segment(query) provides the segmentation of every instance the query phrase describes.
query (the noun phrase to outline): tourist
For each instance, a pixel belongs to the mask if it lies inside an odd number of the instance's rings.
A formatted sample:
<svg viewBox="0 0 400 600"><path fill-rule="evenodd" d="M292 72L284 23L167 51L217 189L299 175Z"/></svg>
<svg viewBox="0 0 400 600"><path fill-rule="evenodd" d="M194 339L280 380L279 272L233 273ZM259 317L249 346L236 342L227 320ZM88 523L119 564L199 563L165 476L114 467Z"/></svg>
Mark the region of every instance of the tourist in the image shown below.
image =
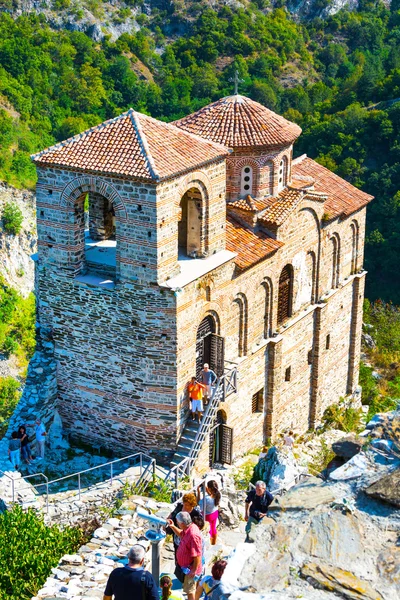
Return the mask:
<svg viewBox="0 0 400 600"><path fill-rule="evenodd" d="M17 470L19 469L21 448L21 442L18 438L18 434L15 430L11 435L11 439L9 443L8 451L9 459L14 468Z"/></svg>
<svg viewBox="0 0 400 600"><path fill-rule="evenodd" d="M18 429L18 437L21 442L21 455L26 464L30 464L32 460L31 452L28 435L27 434L25 425L21 425Z"/></svg>
<svg viewBox="0 0 400 600"><path fill-rule="evenodd" d="M217 524L219 512L218 511L218 507L220 503L221 497L217 482L214 479L207 482L205 489L205 519L210 525L210 541L211 545L215 545L217 540ZM204 494L201 496L201 490L203 489L204 483L198 486L197 491L197 498L200 510L204 513Z"/></svg>
<svg viewBox="0 0 400 600"><path fill-rule="evenodd" d="M133 599L144 600L159 600L159 595L157 585L152 575L144 569L145 550L143 546L136 544L130 550L128 554L128 565L115 569L110 573L104 594L103 600L110 600L114 596L114 600L129 600Z"/></svg>
<svg viewBox="0 0 400 600"><path fill-rule="evenodd" d="M197 506L198 502L195 494L191 492L183 495L183 497L177 503L174 509L168 518L172 520L175 526L177 526L176 515L181 512L185 512L189 513L193 522L196 517L200 517L202 520L202 514ZM180 541L180 537L174 533L170 527L166 527L165 530L167 534L173 534L173 540L175 555L179 545Z"/></svg>
<svg viewBox="0 0 400 600"><path fill-rule="evenodd" d="M249 535L252 524L258 524L267 514L269 506L273 500L273 496L267 491L265 481L257 481L256 483L255 490L251 490L248 494L245 501L245 513L246 529L245 527L246 535L246 542L250 542Z"/></svg>
<svg viewBox="0 0 400 600"><path fill-rule="evenodd" d="M192 521L189 513L185 512L181 512L176 516L178 527L175 526L172 520L167 521L172 530L181 538L176 557L177 565L176 576L183 584L183 592L187 594L188 600L194 600L195 596L197 582L201 576L202 570L202 538L198 527Z"/></svg>
<svg viewBox="0 0 400 600"><path fill-rule="evenodd" d="M289 433L284 436L284 445L292 450L293 450L294 446L294 439L293 435L294 435L292 430L290 430Z"/></svg>
<svg viewBox="0 0 400 600"><path fill-rule="evenodd" d="M37 418L35 423L36 427L35 429L36 443L36 453L37 451L36 460L40 460L44 459L45 445L45 438L47 434L44 426L40 418Z"/></svg>
<svg viewBox="0 0 400 600"><path fill-rule="evenodd" d="M163 575L160 579L160 585L161 591L160 596L160 600L182 600L181 596L173 595L172 592L172 588L173 584L172 579L169 575Z"/></svg>
<svg viewBox="0 0 400 600"><path fill-rule="evenodd" d="M207 600L221 600L229 597L232 590L230 585L229 587L221 581L222 576L228 563L224 560L218 560L213 564L211 571L211 575L205 577L201 580L196 592L195 600L199 600L203 593L204 593Z"/></svg>
<svg viewBox="0 0 400 600"><path fill-rule="evenodd" d="M199 381L206 385L205 392L205 397L207 401L211 399L212 393L212 387L217 380L217 376L215 372L209 368L209 364L205 363L203 369L200 373L199 377Z"/></svg>
<svg viewBox="0 0 400 600"><path fill-rule="evenodd" d="M200 533L201 531L202 545L202 575L206 574L205 573L205 551L206 541L204 537L203 530L204 530L205 522L202 515L199 516L195 515L197 516L192 516L192 520L194 524L198 526Z"/></svg>
<svg viewBox="0 0 400 600"><path fill-rule="evenodd" d="M204 411L202 397L203 399L203 390L206 386L196 380L196 377L192 377L188 387L189 398L191 402L192 419L195 420L197 412L197 417L199 424L201 419L203 411Z"/></svg>

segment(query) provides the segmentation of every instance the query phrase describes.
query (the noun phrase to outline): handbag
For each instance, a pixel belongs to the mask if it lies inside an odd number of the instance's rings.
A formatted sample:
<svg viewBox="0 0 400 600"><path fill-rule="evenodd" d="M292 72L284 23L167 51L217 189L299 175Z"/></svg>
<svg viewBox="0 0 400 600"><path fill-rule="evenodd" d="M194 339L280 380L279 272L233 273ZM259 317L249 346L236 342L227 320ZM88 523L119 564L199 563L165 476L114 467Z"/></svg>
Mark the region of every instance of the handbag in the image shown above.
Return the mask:
<svg viewBox="0 0 400 600"><path fill-rule="evenodd" d="M176 577L180 583L183 583L185 578L185 574L183 573L182 569L179 564L176 564L176 567L174 573Z"/></svg>

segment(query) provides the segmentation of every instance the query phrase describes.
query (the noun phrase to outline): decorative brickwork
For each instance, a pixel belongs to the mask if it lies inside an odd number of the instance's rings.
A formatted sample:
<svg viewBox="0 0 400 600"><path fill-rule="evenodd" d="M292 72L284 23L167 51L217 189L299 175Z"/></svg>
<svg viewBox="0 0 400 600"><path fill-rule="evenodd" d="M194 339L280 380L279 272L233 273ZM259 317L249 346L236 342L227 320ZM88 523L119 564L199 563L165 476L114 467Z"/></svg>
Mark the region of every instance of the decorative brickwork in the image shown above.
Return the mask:
<svg viewBox="0 0 400 600"><path fill-rule="evenodd" d="M247 137L240 128L240 107L233 137L242 141L228 157L225 149L138 113L126 114L34 157L38 168L37 205L39 243L36 267L36 288L41 331L52 336L57 374L57 405L66 427L76 437L126 453L140 448L168 461L175 450L188 413L187 382L204 362L216 361L218 369L238 368L238 392L227 397L223 407L227 426L234 429L233 453L243 452L290 427L299 433L319 424L324 409L342 395L356 391L358 378L364 274L362 270L366 204L371 198L305 156L292 162L292 144L300 129L267 110L273 132L252 131ZM208 467L208 441L201 452L198 469ZM199 333L199 326L208 316L209 330ZM201 117L201 126L212 112L205 110ZM252 399L258 393L257 410L252 410ZM275 138L269 147L265 142L267 133ZM116 153L104 154L110 142ZM85 198L88 193L89 213L85 213ZM252 188L244 195L244 183ZM228 120L221 129L225 136Z"/></svg>

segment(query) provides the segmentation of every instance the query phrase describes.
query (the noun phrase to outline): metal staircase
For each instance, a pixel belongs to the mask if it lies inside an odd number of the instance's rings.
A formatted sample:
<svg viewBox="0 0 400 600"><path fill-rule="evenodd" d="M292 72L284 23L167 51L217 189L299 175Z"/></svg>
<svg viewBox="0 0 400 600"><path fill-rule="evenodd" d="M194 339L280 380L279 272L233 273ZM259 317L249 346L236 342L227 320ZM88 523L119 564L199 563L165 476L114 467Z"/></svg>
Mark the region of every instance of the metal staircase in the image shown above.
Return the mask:
<svg viewBox="0 0 400 600"><path fill-rule="evenodd" d="M171 468L165 477L165 481L171 480L175 482L177 488L180 480L185 476L189 476L194 466L204 442L214 424L217 411L221 402L225 400L228 395L237 391L237 368L235 367L227 371L217 380L217 384L213 389L213 393L204 413L200 424L195 421L188 419L181 435L177 449L171 462Z"/></svg>

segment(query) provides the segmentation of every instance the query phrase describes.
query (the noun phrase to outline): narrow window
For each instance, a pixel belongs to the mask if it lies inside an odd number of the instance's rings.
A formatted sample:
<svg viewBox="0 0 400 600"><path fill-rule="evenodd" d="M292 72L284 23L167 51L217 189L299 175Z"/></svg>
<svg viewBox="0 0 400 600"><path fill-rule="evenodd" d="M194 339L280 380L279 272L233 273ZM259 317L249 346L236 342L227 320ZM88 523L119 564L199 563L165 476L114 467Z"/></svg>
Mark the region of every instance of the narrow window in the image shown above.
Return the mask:
<svg viewBox="0 0 400 600"><path fill-rule="evenodd" d="M313 360L313 354L312 349L308 351L307 357L307 361L309 365L311 365Z"/></svg>
<svg viewBox="0 0 400 600"><path fill-rule="evenodd" d="M252 167L248 166L244 166L242 169L241 174L241 196L247 196L247 195L252 193L253 174L253 170Z"/></svg>
<svg viewBox="0 0 400 600"><path fill-rule="evenodd" d="M287 367L285 371L285 381L290 381L291 379L291 367Z"/></svg>
<svg viewBox="0 0 400 600"><path fill-rule="evenodd" d="M252 413L259 413L263 412L264 396L264 388L263 388L258 391L252 396Z"/></svg>
<svg viewBox="0 0 400 600"><path fill-rule="evenodd" d="M282 324L283 322L291 316L292 306L293 275L293 269L291 265L286 265L283 269L281 273L279 281L278 302L278 325Z"/></svg>
<svg viewBox="0 0 400 600"><path fill-rule="evenodd" d="M330 347L330 335L329 333L326 337L326 349L329 349Z"/></svg>
<svg viewBox="0 0 400 600"><path fill-rule="evenodd" d="M283 157L279 164L278 181L278 191L281 191L287 184L287 158Z"/></svg>

